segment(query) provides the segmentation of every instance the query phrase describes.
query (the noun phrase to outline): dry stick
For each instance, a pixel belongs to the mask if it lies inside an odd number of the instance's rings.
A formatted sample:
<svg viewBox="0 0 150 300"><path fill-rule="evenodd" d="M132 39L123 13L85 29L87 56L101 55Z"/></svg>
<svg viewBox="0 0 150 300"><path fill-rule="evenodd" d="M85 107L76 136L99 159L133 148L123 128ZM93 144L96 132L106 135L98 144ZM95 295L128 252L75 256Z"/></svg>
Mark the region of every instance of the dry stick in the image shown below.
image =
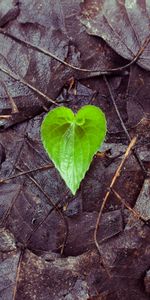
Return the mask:
<svg viewBox="0 0 150 300"><path fill-rule="evenodd" d="M116 104L116 102L112 92L111 86L108 81L106 77L104 75L104 80L109 91L112 102L116 111L118 117L120 121L122 127L126 135L129 142L131 142L131 138L125 125L120 113ZM141 168L143 172L145 177L147 176L147 172L136 150L137 149L133 149L133 153Z"/></svg>
<svg viewBox="0 0 150 300"><path fill-rule="evenodd" d="M94 241L98 251L101 256L101 254L100 247L97 238L97 234L99 226L100 221L101 219L103 210L109 197L111 190L113 187L116 181L116 180L120 175L121 169L122 171L123 166L129 155L136 142L137 138L135 136L131 141L128 147L120 164L116 171L114 176L111 182L109 189L106 194L103 200L98 216L96 223L96 226L94 232Z"/></svg>
<svg viewBox="0 0 150 300"><path fill-rule="evenodd" d="M146 220L141 216L139 212L134 209L130 207L131 206L126 203L126 202L119 194L116 190L112 188L111 190L120 202L130 211L131 211L131 212L134 216L135 217L140 220L144 222L146 224L147 224L147 220Z"/></svg>
<svg viewBox="0 0 150 300"><path fill-rule="evenodd" d="M1 223L0 221L0 226L5 227L6 227L6 225L7 219L10 214L10 213L12 210L15 204L17 198L21 190L21 185L18 189L18 190L15 195L15 197L13 197L11 204L6 211L6 212L3 218L2 219Z"/></svg>
<svg viewBox="0 0 150 300"><path fill-rule="evenodd" d="M0 29L0 33L10 38L15 40L16 42L24 44L27 47L29 47L46 55L53 58L54 59L68 67L74 70L87 73L91 73L90 76L90 77L103 75L110 74L113 72L116 72L121 71L127 68L137 61L149 43L150 41L150 35L148 36L139 50L131 62L121 67L109 69L107 70L93 70L82 68L77 67L64 61L49 51L41 47L34 45L33 44L29 42L19 38L7 32L5 29L1 28ZM87 76L88 78L88 75Z"/></svg>
<svg viewBox="0 0 150 300"><path fill-rule="evenodd" d="M12 113L19 113L18 107L17 106L13 99L9 94L7 88L5 84L1 79L0 82L2 85L9 100L11 104L12 109Z"/></svg>
<svg viewBox="0 0 150 300"><path fill-rule="evenodd" d="M120 203L121 202L133 215L133 216L139 220L142 220L140 221L144 222L145 225L148 225L148 222L144 219L143 218L140 214L140 213L135 210L128 205L124 199L114 190L116 189L111 188L111 190L110 188L111 192L113 192L115 196L116 196ZM108 240L108 238L104 238L99 242L102 243L107 240Z"/></svg>
<svg viewBox="0 0 150 300"><path fill-rule="evenodd" d="M82 72L90 73L90 76L87 75L86 77L91 77L104 75L109 74L113 72L116 72L121 71L125 69L130 66L137 61L150 41L150 36L148 36L140 50L139 50L137 54L131 62L121 67L112 69L104 70L105 71L95 70L81 69L70 64L60 59L56 56L50 52L44 49L34 45L30 43L20 39L8 33L4 30L1 27L0 29L0 33L1 33L7 36L16 40L16 42L22 43L28 47L31 47L38 51L55 59L66 66L79 71ZM5 69L4 67L0 66L0 71L1 71L9 76L15 80L23 84L29 88L40 96L45 100L47 101L47 104L52 103L57 106L60 106L54 100L50 98L42 92L36 88L19 76L9 70ZM48 112L47 106L46 108L44 104L43 107L46 112L47 110Z"/></svg>
<svg viewBox="0 0 150 300"><path fill-rule="evenodd" d="M132 214L138 219L142 218L141 217L140 214L129 206L123 198L122 200L122 198L117 191L114 190L116 189L111 188L111 190L120 202L130 211L131 211Z"/></svg>
<svg viewBox="0 0 150 300"><path fill-rule="evenodd" d="M12 118L12 115L0 115L0 119L8 119Z"/></svg>
<svg viewBox="0 0 150 300"><path fill-rule="evenodd" d="M47 165L39 167L36 168L28 171L24 171L19 173L3 179L0 179L0 184L12 179L16 178L23 175L29 174L33 172L35 172L41 170L52 168L55 167L51 164L47 164Z"/></svg>
<svg viewBox="0 0 150 300"><path fill-rule="evenodd" d="M68 224L66 219L63 214L58 207L59 206L56 206L49 196L47 194L42 188L38 182L32 177L28 174L25 175L38 187L38 188L44 195L48 201L49 202L50 202L53 208L54 209L56 210L61 217L66 227L66 231L65 236L63 243L63 245L61 247L61 255L63 254L64 248L65 247L68 235ZM44 223L47 218L51 213L53 210L50 210L50 211L44 219L44 220L41 221L36 227L26 241L26 243L28 243L31 237L40 226ZM16 166L16 167L19 171L24 172L20 167Z"/></svg>
<svg viewBox="0 0 150 300"><path fill-rule="evenodd" d="M17 272L16 276L15 285L13 292L13 300L15 300L16 296L18 283L20 274L22 260L24 252L24 251L22 248L20 255L17 268Z"/></svg>
<svg viewBox="0 0 150 300"><path fill-rule="evenodd" d="M45 162L47 163L47 159L43 157L43 153L42 155L40 151L36 149L35 145L33 142L32 138L30 138L27 134L26 136L26 143L35 153L36 154L40 157L38 158L40 158ZM53 165L52 165L53 167L55 166ZM34 144L34 146L32 145Z"/></svg>
<svg viewBox="0 0 150 300"><path fill-rule="evenodd" d="M33 86L22 78L14 73L14 72L11 71L6 69L0 65L0 71L1 71L9 76L15 80L23 84L29 88L37 94L42 97L41 101L43 99L47 101L47 104L50 104L51 103L57 106L59 106L59 104L57 104L54 100L50 98L42 92ZM44 104L43 107L46 112L47 110L48 112L47 106L46 108Z"/></svg>

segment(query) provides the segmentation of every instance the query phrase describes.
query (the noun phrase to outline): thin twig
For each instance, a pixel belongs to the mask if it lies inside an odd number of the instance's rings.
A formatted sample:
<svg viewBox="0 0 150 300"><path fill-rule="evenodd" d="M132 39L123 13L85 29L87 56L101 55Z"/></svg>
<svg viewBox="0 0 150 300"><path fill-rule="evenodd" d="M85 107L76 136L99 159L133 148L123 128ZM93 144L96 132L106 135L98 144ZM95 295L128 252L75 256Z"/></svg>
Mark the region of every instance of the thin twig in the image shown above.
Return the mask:
<svg viewBox="0 0 150 300"><path fill-rule="evenodd" d="M0 184L12 179L19 177L23 175L29 174L33 172L37 172L37 171L46 169L53 168L53 165L51 164L46 164L48 165L38 167L34 169L26 171L21 172L19 173L6 178L0 179Z"/></svg>
<svg viewBox="0 0 150 300"><path fill-rule="evenodd" d="M21 249L21 251L18 263L17 270L16 278L15 282L15 286L13 292L13 300L17 299L16 298L17 289L20 273L22 260L24 252L24 249Z"/></svg>
<svg viewBox="0 0 150 300"><path fill-rule="evenodd" d="M137 218L138 219L140 219L145 222L147 220L143 220L143 219L139 213L140 212L138 212L134 209L130 207L130 205L126 203L126 202L119 194L114 188L111 188L111 190L119 201L120 202L133 214L133 216Z"/></svg>
<svg viewBox="0 0 150 300"><path fill-rule="evenodd" d="M12 115L0 115L0 119L11 119L12 117Z"/></svg>
<svg viewBox="0 0 150 300"><path fill-rule="evenodd" d="M126 127L124 122L119 111L114 97L112 91L111 86L106 77L107 76L104 76L104 80L109 91L110 96L114 107L121 124L122 127L126 135L129 142L131 142L131 138ZM143 163L140 158L136 150L137 149L133 149L132 151L143 172L145 177L147 176L147 172L144 165L143 164Z"/></svg>
<svg viewBox="0 0 150 300"><path fill-rule="evenodd" d="M23 84L29 88L34 92L43 98L41 99L40 97L40 99L44 104L44 100L48 101L47 102L47 104L51 104L51 103L57 106L59 106L59 104L54 100L50 98L38 89L33 86L22 78L14 73L14 72L11 71L6 69L0 65L0 71L1 71L6 74L10 77L19 82ZM45 111L48 111L48 109L43 103L43 107Z"/></svg>
<svg viewBox="0 0 150 300"><path fill-rule="evenodd" d="M65 237L63 243L61 247L61 254L63 254L64 248L66 244L68 235L68 224L66 219L60 209L55 204L47 194L36 180L28 174L25 175L38 187L38 188L43 194L51 205L52 205L53 209L55 209L62 219L65 225L66 229ZM41 221L33 231L31 235L27 238L26 243L28 243L31 237L35 231L37 231L39 227L43 224L52 211L51 209L50 211L44 219L44 220ZM16 167L19 171L24 172L20 167L16 166Z"/></svg>
<svg viewBox="0 0 150 300"><path fill-rule="evenodd" d="M113 187L117 179L120 175L120 173L123 167L125 162L130 154L130 153L132 149L135 145L137 139L135 136L131 141L127 149L121 162L114 175L110 185L109 189L106 194L104 198L98 215L94 232L94 241L98 251L101 256L101 253L99 243L97 239L97 235L101 218L102 217L102 213L110 194L111 190Z"/></svg>
<svg viewBox="0 0 150 300"><path fill-rule="evenodd" d="M17 199L19 195L21 190L21 186L19 186L18 190L16 192L15 197L13 197L13 198L10 205L6 211L5 214L2 219L0 223L0 227L1 226L5 227L6 225L6 224L8 217L10 214L15 204L16 200Z"/></svg>
<svg viewBox="0 0 150 300"><path fill-rule="evenodd" d="M37 150L35 146L35 142L31 139L33 138L30 138L27 134L26 137L26 144L36 153L34 154L39 156L39 158L40 158L45 162L47 163L47 158L43 157L43 153L41 153L41 150Z"/></svg>
<svg viewBox="0 0 150 300"><path fill-rule="evenodd" d="M24 44L27 47L29 47L46 55L52 58L65 65L65 66L77 71L84 73L91 73L90 76L91 77L103 75L107 75L112 73L113 72L119 72L127 68L136 62L144 51L150 41L150 36L148 36L139 50L135 56L132 61L125 65L121 67L109 69L107 70L94 70L82 68L77 67L71 64L66 62L59 58L55 55L49 51L41 47L37 46L33 44L28 41L26 41L15 36L10 33L8 33L5 29L1 28L0 29L0 33L10 38L15 40L16 42ZM82 76L81 77L82 79Z"/></svg>
<svg viewBox="0 0 150 300"><path fill-rule="evenodd" d="M55 59L66 66L79 71L82 72L91 73L85 77L92 77L111 74L111 73L121 71L127 68L137 61L143 52L145 48L148 44L150 40L150 36L146 39L143 45L134 58L131 62L121 67L112 69L104 70L95 70L81 69L70 64L60 59L56 56L50 52L44 49L37 46L33 45L30 43L13 36L1 28L0 29L0 33L1 33L14 39L18 42L20 42L29 47L29 46ZM13 72L9 70L8 70L2 66L0 66L0 71L1 71L6 74L10 77L19 82L23 84L43 98L39 100L43 102L43 109L48 112L48 108L45 106L44 101L42 101L42 99L47 101L47 104L53 103L54 105L59 106L59 104L54 100L50 98L38 89L33 86L22 78ZM80 75L79 78L80 80ZM82 75L81 78L83 77Z"/></svg>
<svg viewBox="0 0 150 300"><path fill-rule="evenodd" d="M13 99L9 94L7 88L5 84L1 79L0 82L2 85L9 100L11 104L12 109L12 113L19 113L18 107L17 106Z"/></svg>
<svg viewBox="0 0 150 300"><path fill-rule="evenodd" d="M130 205L126 203L126 201L120 196L118 192L114 191L116 190L112 188L111 190L115 195L120 202L133 214L133 216L139 220L141 220L144 224L149 226L149 220L145 220L140 214L139 212L134 209L130 207Z"/></svg>

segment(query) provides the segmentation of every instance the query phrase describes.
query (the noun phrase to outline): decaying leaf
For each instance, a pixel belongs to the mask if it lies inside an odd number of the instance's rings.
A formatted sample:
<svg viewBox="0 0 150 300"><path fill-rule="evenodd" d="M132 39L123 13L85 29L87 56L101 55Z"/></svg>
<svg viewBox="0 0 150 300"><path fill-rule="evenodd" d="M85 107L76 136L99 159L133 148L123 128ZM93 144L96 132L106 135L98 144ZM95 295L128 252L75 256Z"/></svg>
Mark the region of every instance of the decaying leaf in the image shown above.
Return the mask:
<svg viewBox="0 0 150 300"><path fill-rule="evenodd" d="M18 269L18 265L20 257L20 251L18 250L17 249L15 241L13 234L4 228L0 228L0 299L4 299L2 300L8 299L13 300L14 298L14 292L16 285L16 280Z"/></svg>
<svg viewBox="0 0 150 300"><path fill-rule="evenodd" d="M136 1L124 0L121 1L117 0L101 0L91 1L85 0L82 7L82 13L81 22L85 25L87 29L89 34L101 37L103 39L120 55L129 60L133 60L137 54L149 37L150 29L150 9L149 0L145 1L141 1L135 0ZM150 43L145 48L137 63L143 68L150 71Z"/></svg>

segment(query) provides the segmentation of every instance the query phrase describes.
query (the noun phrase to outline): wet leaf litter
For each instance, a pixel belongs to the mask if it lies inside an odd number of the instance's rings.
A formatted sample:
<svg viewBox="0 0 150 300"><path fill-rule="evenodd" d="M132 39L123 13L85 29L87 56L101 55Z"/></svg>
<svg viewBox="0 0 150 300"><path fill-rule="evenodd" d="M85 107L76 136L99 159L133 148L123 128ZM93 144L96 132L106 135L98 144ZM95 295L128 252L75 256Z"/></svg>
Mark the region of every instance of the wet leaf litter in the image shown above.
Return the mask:
<svg viewBox="0 0 150 300"><path fill-rule="evenodd" d="M125 22L130 19L131 14L135 32L140 41L134 52L135 38L128 23L126 27L128 38L125 43L129 49L129 38L133 54L123 58L118 55L118 49L99 38L88 34L86 27L82 24L85 8L91 16L91 1L63 1L59 3L54 1L29 1L7 1L7 11L3 0L0 5L2 33L0 35L0 77L3 82L0 86L1 99L0 104L0 123L1 127L0 138L0 160L1 164L0 187L0 207L1 239L0 258L1 262L0 275L0 295L2 299L102 299L149 299L149 149L149 73L147 69L149 64L148 51L149 47L145 24L149 11L149 1L135 1L129 12L129 1L112 1L110 10L110 1L99 1L99 12L104 12L103 5L106 9L104 16L106 20L106 12L115 16L113 29L116 36L119 13ZM45 153L40 140L39 128L46 113L57 105L63 105L75 111L88 104L93 104L101 108L105 112L108 124L107 139L104 144L103 155L95 155L89 170L84 179L77 194L73 197ZM110 190L111 183L124 158L125 153L135 136L136 142ZM104 207L97 229L97 237L100 253L97 251L94 236L99 213L108 190L109 198ZM55 55L72 66L77 66L76 70L39 51L39 47ZM142 55L123 72L119 69L131 62L140 50ZM93 77L93 70L99 71L99 76ZM92 72L81 71L77 69L90 69ZM124 38L122 26L118 26L122 30L120 36ZM19 112L14 112L14 102ZM37 47L27 46L23 41ZM95 8L95 1L93 1L93 12ZM118 71L109 71L118 67ZM136 20L138 15L138 28Z"/></svg>

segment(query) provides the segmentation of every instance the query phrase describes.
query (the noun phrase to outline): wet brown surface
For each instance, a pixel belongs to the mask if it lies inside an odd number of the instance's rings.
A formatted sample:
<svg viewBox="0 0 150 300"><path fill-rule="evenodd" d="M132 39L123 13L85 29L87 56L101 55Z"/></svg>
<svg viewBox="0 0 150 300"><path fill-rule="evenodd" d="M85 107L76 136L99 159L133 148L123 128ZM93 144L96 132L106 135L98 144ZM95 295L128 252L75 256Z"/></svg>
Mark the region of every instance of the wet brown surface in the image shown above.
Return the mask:
<svg viewBox="0 0 150 300"><path fill-rule="evenodd" d="M6 32L37 47L33 48L0 32L0 78L6 86L7 94L4 85L0 83L0 223L0 299L5 300L62 300L130 300L149 300L150 289L149 270L150 265L149 218L150 214L149 195L149 175L150 159L149 155L150 145L149 98L150 76L145 64L137 63L120 72L106 73L107 83L103 76L93 77L91 74L68 67L35 48L40 47L49 51L68 63L78 67L94 70L110 69L127 64L126 58L132 60L133 56L121 55L125 58L118 55L118 49L113 50L100 38L88 34L85 27L81 23L81 10L85 12L93 1L70 1L64 0L60 2L51 0L45 1L0 1L0 24ZM42 120L47 110L56 107L45 96L60 104L71 108L75 111L85 104L93 104L102 108L106 115L108 126L108 134L102 149L104 155L96 155L75 197L73 197L49 160L41 144L39 131ZM131 138L138 136L135 147L139 161L132 152L127 159L113 188L119 195L122 203L112 190L102 214L97 234L100 252L99 254L95 245L94 234L98 214L113 177L122 160L129 143L128 139L115 110L108 86L112 92L123 122ZM2 67L25 80L24 84L3 72ZM143 6L144 1L137 1L137 13ZM136 210L140 218L135 217L129 208ZM26 82L30 83L37 91L27 86ZM97 13L94 7L90 18ZM146 15L148 7L141 12ZM14 112L14 103L19 111ZM124 19L124 11L122 7L121 13ZM143 52L147 60L147 52ZM132 34L129 42L133 41ZM38 91L46 95L41 96Z"/></svg>

